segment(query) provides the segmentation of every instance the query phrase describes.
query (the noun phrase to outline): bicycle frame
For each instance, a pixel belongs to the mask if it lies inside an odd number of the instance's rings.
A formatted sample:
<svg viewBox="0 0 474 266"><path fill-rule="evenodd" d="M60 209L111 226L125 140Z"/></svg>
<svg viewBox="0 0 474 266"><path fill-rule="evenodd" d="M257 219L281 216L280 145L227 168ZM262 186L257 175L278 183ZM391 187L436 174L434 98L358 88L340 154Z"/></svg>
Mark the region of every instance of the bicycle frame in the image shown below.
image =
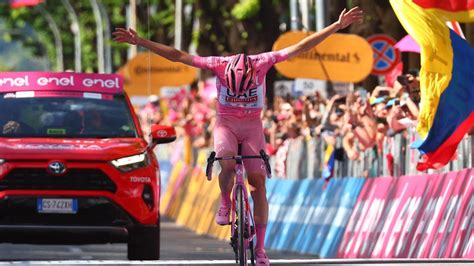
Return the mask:
<svg viewBox="0 0 474 266"><path fill-rule="evenodd" d="M236 216L237 206L238 198L237 200L239 188L241 189L243 196L243 203L245 206L245 212L244 217L239 217L239 219L245 219L243 224L247 227L242 231L248 232L248 236L244 235L244 250L248 250L250 242L252 242L255 236L255 224L252 211L250 208L248 197L248 193L247 189L245 185L244 174L244 170L243 163L241 154L234 157L236 161L235 172L236 172L235 183L232 194L233 198L232 207L231 231L231 235L234 236L237 228L235 225L236 221Z"/></svg>
<svg viewBox="0 0 474 266"><path fill-rule="evenodd" d="M256 156L245 156L241 155L242 143L239 143L238 150L238 154L235 156L231 156L215 157L215 152L211 153L207 161L208 164L206 170L206 174L209 181L212 177L212 170L213 162L217 160L236 160L235 171L235 181L232 193L232 202L231 209L232 207L231 226L231 243L236 253L236 260L238 260L238 255L233 243L236 232L239 229L236 225L236 216L239 190L241 190L243 195L243 204L245 207L244 222L245 228L240 232L247 232L247 234L243 233L244 241L244 253L246 254L247 249L253 249L253 240L256 234L254 217L250 208L247 189L245 185L243 159L260 159L264 161L268 177L271 178L271 171L268 159L269 158L263 150L260 150L260 155ZM251 260L253 266L254 255L253 250L251 250ZM246 255L244 255L245 262L242 264L247 265ZM238 218L242 220L242 217Z"/></svg>

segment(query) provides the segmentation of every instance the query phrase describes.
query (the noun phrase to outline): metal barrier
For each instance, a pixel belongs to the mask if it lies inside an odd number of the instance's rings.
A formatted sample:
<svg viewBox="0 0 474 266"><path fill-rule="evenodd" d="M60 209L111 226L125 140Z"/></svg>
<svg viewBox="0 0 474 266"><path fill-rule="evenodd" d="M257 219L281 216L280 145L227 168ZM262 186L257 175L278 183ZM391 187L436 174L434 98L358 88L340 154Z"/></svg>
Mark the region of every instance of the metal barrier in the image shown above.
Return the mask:
<svg viewBox="0 0 474 266"><path fill-rule="evenodd" d="M380 153L375 147L363 152L358 160L349 160L345 155L342 161L336 160L334 168L334 177L361 176L367 177L412 175L420 173L415 169L420 156L419 152L415 149L409 147L415 140L416 133L414 127L407 130L392 137L386 137ZM316 138L312 138L308 140L300 139L294 139L290 140L286 162L286 176L278 176L281 178L296 179L311 178L320 178L322 175L326 145L322 139ZM433 173L453 171L457 171L466 168L470 168L474 166L474 150L472 145L474 142L474 136L466 136L458 146L457 159L451 162L443 168L438 170L429 170L428 173ZM393 158L393 173L390 173L389 163L387 157L390 154ZM336 148L342 148L342 140L338 139ZM275 165L275 159L273 156L270 161Z"/></svg>
<svg viewBox="0 0 474 266"><path fill-rule="evenodd" d="M387 155L391 154L393 158L393 176L412 175L420 173L416 170L416 165L419 159L419 152L415 149L410 148L411 143L415 142L415 129L413 128L393 136L385 138L381 152L377 151L376 147L367 150L361 154L359 160L349 160L345 155L342 161L335 161L334 170L334 177L369 177L388 176L392 175L389 170ZM270 163L274 172L273 176L286 179L291 179L320 178L322 175L326 146L323 140L317 137L308 139L304 139L302 137L295 139L287 139L289 147L285 162L280 162L285 164L285 176L279 176L275 175L276 156L270 156ZM177 142L166 145L159 145L157 149L158 159L174 161L173 157L180 157L184 158L186 163L193 164L198 150L192 147L191 141L184 138L178 138ZM474 136L466 136L458 147L458 158L443 168L438 170L430 170L426 173L432 173L454 171L474 167L474 151L473 146L474 140ZM338 139L336 148L342 148L342 140Z"/></svg>

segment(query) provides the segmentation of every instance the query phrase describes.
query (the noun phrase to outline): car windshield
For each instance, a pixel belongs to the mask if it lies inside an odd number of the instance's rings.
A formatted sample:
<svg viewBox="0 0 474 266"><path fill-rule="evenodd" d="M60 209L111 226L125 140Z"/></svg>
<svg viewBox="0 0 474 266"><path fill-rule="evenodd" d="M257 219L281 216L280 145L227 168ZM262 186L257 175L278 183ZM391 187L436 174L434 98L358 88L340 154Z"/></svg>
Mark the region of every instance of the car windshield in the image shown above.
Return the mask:
<svg viewBox="0 0 474 266"><path fill-rule="evenodd" d="M0 137L38 137L73 138L114 138L118 137L129 138L136 138L138 135L131 112L123 95L113 96L103 99L95 99L91 98L62 96L58 97L9 97L16 94L5 94L0 93Z"/></svg>

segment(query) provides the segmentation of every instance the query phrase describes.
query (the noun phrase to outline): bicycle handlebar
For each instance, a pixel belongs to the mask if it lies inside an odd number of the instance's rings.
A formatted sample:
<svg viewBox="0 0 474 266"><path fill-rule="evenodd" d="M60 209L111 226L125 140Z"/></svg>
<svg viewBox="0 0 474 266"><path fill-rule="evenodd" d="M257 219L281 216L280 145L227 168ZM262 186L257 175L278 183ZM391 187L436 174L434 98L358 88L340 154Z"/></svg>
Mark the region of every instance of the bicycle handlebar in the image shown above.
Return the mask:
<svg viewBox="0 0 474 266"><path fill-rule="evenodd" d="M209 182L212 178L212 170L214 161L225 160L231 160L252 159L261 159L264 161L265 165L266 171L268 178L271 178L271 168L268 160L269 156L266 154L264 150L260 150L259 155L249 156L235 155L237 156L230 156L216 157L215 158L216 154L213 150L210 155L208 159L207 158L206 175Z"/></svg>
<svg viewBox="0 0 474 266"><path fill-rule="evenodd" d="M270 179L272 177L271 174L271 168L268 160L269 158L269 157L265 152L264 150L260 150L260 155L262 158L265 164L265 166L267 173L267 175Z"/></svg>
<svg viewBox="0 0 474 266"><path fill-rule="evenodd" d="M210 155L208 159L207 160L206 175L209 182L212 178L212 173L213 161L214 163L216 153L213 150Z"/></svg>

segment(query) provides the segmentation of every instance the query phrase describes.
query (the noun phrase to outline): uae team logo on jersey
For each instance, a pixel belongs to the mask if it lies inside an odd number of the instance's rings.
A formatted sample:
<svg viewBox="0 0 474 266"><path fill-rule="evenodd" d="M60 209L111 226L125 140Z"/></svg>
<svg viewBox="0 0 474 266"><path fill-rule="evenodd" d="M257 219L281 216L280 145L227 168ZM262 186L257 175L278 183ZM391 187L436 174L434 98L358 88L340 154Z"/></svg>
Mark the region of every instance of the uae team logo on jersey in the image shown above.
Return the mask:
<svg viewBox="0 0 474 266"><path fill-rule="evenodd" d="M228 89L226 89L226 95L225 100L230 103L254 103L258 101L257 87L246 91L245 93L238 95L234 93Z"/></svg>

